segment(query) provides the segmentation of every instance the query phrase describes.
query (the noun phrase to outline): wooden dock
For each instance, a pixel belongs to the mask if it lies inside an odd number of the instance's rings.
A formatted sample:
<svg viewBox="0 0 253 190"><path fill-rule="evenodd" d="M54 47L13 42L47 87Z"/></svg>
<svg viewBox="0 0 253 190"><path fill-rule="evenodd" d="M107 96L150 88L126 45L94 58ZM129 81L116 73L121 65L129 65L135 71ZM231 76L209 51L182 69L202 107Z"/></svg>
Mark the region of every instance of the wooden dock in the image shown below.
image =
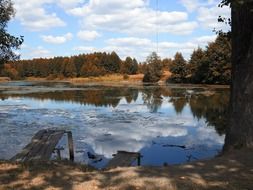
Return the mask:
<svg viewBox="0 0 253 190"><path fill-rule="evenodd" d="M113 155L115 157L111 159L106 166L106 168L123 167L127 167L132 166L132 165L137 159L137 165L140 166L141 156L141 154L137 152L118 151L117 150L117 154Z"/></svg>
<svg viewBox="0 0 253 190"><path fill-rule="evenodd" d="M74 153L73 140L71 131L59 130L48 129L44 129L37 132L33 137L30 143L23 148L23 150L12 158L11 157L11 161L20 161L22 162L34 160L48 160L50 159L53 152L53 151L57 150L57 154L59 155L60 150L55 149L55 148L59 141L66 132L68 136L68 140L69 152L70 160L74 161Z"/></svg>

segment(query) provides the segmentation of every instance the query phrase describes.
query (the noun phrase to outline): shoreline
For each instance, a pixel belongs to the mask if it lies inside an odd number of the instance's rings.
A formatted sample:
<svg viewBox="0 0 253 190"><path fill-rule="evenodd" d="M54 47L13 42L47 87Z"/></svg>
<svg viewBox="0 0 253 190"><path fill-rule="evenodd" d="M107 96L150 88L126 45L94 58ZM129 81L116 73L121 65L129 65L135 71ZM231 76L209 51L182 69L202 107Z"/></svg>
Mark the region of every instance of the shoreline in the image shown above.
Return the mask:
<svg viewBox="0 0 253 190"><path fill-rule="evenodd" d="M215 158L207 160L202 160L191 162L185 164L161 166L119 167L106 170L98 170L85 165L78 164L65 161L53 161L37 162L21 163L6 161L0 161L0 189L40 189L61 190L66 189L81 190L106 189L110 190L123 189L167 189L174 190L183 189L187 190L200 189L232 189L236 190L243 189L253 189L253 149L242 149L240 150L235 150Z"/></svg>
<svg viewBox="0 0 253 190"><path fill-rule="evenodd" d="M78 78L53 79L50 80L46 78L36 78L32 77L21 80L11 80L7 78L9 77L0 77L0 86L2 84L1 83L12 82L36 82L55 83L69 83L76 86L87 85L91 86L92 85L116 86L167 86L172 88L174 87L181 88L179 87L186 88L190 88L222 89L229 89L230 85L208 84L201 84L179 83L167 83L165 79L161 80L157 83L143 83L142 81L142 77L144 76L134 76L131 78L127 79L123 79L123 75L114 75L113 77L111 76L98 77Z"/></svg>

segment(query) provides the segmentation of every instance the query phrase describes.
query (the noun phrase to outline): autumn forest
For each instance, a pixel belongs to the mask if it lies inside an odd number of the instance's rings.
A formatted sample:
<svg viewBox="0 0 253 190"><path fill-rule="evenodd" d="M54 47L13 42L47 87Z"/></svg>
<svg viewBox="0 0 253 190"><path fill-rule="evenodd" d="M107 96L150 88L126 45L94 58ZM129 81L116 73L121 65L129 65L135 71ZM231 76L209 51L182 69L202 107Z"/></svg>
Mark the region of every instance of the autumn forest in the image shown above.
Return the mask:
<svg viewBox="0 0 253 190"><path fill-rule="evenodd" d="M180 52L176 53L173 59L169 58L161 59L154 51L144 62L140 63L134 58L128 57L124 60L120 59L116 52L108 53L103 52L98 52L67 57L42 58L29 60L21 60L8 62L1 71L1 76L8 77L14 80L23 79L27 77L40 77L47 78L48 80L78 77L94 77L112 74L116 74L131 75L139 73L143 73L144 75L143 82L158 82L160 79L164 70L169 70L171 73L171 77L166 81L173 83L186 83L209 84L230 84L231 76L231 43L228 37L221 33L214 42L208 44L208 46L204 49L199 48L194 50L191 55L189 60L187 61Z"/></svg>

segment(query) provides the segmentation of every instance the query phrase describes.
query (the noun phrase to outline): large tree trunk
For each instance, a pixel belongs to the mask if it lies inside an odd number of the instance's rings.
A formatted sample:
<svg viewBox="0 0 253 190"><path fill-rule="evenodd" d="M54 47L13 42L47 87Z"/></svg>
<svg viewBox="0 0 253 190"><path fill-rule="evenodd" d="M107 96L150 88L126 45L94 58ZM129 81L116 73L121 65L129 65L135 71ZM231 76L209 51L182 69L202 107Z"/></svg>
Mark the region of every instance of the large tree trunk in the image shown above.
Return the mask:
<svg viewBox="0 0 253 190"><path fill-rule="evenodd" d="M252 0L244 0L243 3L236 3L236 0L233 0L232 7L232 83L231 88L230 109L229 128L228 126L224 147L224 151L228 151L232 149L246 147L253 147L253 4Z"/></svg>

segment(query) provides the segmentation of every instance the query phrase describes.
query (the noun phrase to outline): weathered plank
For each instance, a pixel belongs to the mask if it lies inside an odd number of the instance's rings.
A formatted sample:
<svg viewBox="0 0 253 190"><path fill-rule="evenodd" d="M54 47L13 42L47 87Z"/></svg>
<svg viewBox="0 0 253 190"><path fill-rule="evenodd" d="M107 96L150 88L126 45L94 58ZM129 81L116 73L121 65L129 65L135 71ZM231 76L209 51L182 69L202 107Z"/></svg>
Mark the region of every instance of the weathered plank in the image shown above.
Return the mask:
<svg viewBox="0 0 253 190"><path fill-rule="evenodd" d="M134 161L138 160L138 165L140 165L140 157L141 157L140 153L134 152L118 151L116 155L113 156L115 157L111 159L106 166L106 168L111 168L120 166L121 167L127 167L132 165Z"/></svg>
<svg viewBox="0 0 253 190"><path fill-rule="evenodd" d="M41 145L41 149L33 156L33 159L47 160L50 159L52 153L55 147L59 141L62 137L65 131L61 130L56 130L58 131L54 131L49 134L46 141Z"/></svg>
<svg viewBox="0 0 253 190"><path fill-rule="evenodd" d="M12 158L10 159L13 161L20 161L39 160L46 160L50 159L52 153L59 140L60 140L65 132L64 130L40 130L40 131L36 133L29 144L19 153Z"/></svg>
<svg viewBox="0 0 253 190"><path fill-rule="evenodd" d="M71 131L67 131L68 139L69 154L69 157L71 161L74 161L74 147L72 133Z"/></svg>
<svg viewBox="0 0 253 190"><path fill-rule="evenodd" d="M32 147L28 153L22 160L22 161L26 161L40 159L37 155L40 155L41 148L42 150L44 145L45 146L48 139L49 135L53 133L53 131L52 130L48 130L44 132L41 138L37 141L32 143L31 145Z"/></svg>
<svg viewBox="0 0 253 190"><path fill-rule="evenodd" d="M15 156L10 159L12 161L23 161L23 157L24 159L29 153L33 147L34 144L39 142L42 137L46 131L47 130L41 130L39 131L35 134L31 140L31 142L25 146L21 152L15 155Z"/></svg>

